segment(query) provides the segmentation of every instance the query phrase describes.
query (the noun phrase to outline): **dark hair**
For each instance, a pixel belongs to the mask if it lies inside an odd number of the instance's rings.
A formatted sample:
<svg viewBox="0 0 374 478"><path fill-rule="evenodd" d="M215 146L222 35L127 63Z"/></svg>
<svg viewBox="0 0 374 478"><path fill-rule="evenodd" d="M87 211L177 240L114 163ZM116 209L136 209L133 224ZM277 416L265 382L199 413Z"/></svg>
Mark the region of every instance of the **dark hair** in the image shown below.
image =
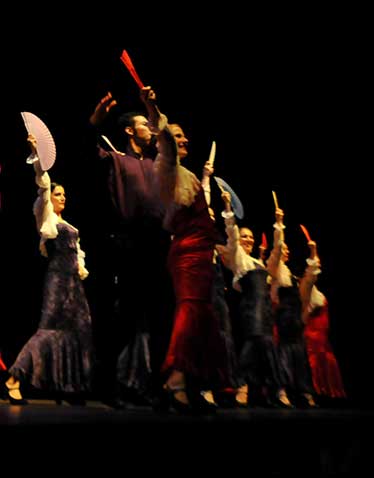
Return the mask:
<svg viewBox="0 0 374 478"><path fill-rule="evenodd" d="M60 183L56 182L51 182L51 186L50 188L52 193L57 186L63 187Z"/></svg>
<svg viewBox="0 0 374 478"><path fill-rule="evenodd" d="M132 112L127 112L121 115L118 119L117 123L119 128L124 129L127 127L133 127L135 122L134 121L134 117L139 116L144 116L144 113L136 111L130 111Z"/></svg>

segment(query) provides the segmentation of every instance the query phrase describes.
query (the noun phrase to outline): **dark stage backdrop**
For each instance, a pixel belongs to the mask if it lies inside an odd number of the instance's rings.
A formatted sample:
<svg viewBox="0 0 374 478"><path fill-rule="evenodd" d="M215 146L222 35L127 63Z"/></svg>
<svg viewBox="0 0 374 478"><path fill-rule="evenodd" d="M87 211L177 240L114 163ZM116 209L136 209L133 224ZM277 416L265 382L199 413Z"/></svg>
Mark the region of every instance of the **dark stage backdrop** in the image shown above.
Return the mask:
<svg viewBox="0 0 374 478"><path fill-rule="evenodd" d="M297 274L303 269L308 252L299 224L304 224L318 243L323 269L319 284L330 300L331 324L331 339L341 365L348 392L354 399L365 400L366 373L372 358L367 351L370 334L366 333L370 315L366 306L369 302L363 282L361 265L368 252L361 241L365 234L361 225L366 197L364 166L365 157L360 148L360 138L368 130L361 123L362 90L360 61L348 50L332 45L282 48L274 44L262 48L240 46L228 52L210 43L163 52L151 48L119 44L95 48L82 44L55 48L53 55L22 50L22 54L13 50L3 62L3 119L1 165L2 208L1 217L1 343L9 362L38 324L44 263L38 252L38 240L31 209L36 192L32 167L25 164L28 149L20 111L31 111L47 123L56 141L57 159L50 175L64 184L69 195L65 217L80 229L82 248L91 251L96 237L84 235L90 221L94 221L101 200L90 187L80 156L81 141L90 115L99 99L110 90L119 103L113 114L113 124L107 123L107 133L117 140L111 129L117 116L124 111L142 108L136 85L120 60L121 51L126 47L143 82L156 88L160 107L172 122L180 122L190 140L190 156L186 164L200 175L204 163L208 158L212 140L217 142L216 175L225 179L237 192L245 208L244 223L252 228L259 244L263 231L271 243L274 208L271 190L276 191L280 205L285 211L287 241L291 250L291 266ZM87 255L88 267L96 259Z"/></svg>

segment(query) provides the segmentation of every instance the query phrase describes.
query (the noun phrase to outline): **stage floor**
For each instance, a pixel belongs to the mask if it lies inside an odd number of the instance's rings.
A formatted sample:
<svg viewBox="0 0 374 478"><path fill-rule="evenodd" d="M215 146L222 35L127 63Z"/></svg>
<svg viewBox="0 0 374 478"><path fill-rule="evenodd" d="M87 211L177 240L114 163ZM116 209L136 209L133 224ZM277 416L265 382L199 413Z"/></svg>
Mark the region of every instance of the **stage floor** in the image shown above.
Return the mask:
<svg viewBox="0 0 374 478"><path fill-rule="evenodd" d="M11 437L10 444L17 443L17 454L21 442L31 450L34 444L37 449L48 450L49 456L64 452L66 460L81 459L82 446L88 450L86 457L90 465L99 466L109 457L108 466L117 466L121 463L127 468L126 460L144 470L148 468L157 474L174 457L182 457L182 471L191 470L199 477L202 472L231 470L249 476L289 476L294 473L304 477L344 476L364 473L368 476L372 474L373 443L371 437L374 424L374 410L363 410L347 408L331 409L290 410L257 408L251 409L219 409L214 416L187 417L171 413L155 413L151 408L130 405L124 410L115 410L97 401L88 401L86 406L72 406L65 402L60 405L48 400L30 400L27 406L13 406L0 399L0 425L4 436Z"/></svg>

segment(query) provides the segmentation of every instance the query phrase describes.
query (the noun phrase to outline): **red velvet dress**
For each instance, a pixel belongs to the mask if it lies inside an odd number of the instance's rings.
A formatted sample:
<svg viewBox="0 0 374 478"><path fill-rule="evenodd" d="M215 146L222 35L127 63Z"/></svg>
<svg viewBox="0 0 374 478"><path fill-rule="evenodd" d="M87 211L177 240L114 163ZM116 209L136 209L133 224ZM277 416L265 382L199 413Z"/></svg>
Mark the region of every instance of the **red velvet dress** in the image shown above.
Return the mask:
<svg viewBox="0 0 374 478"><path fill-rule="evenodd" d="M313 310L309 316L304 331L309 361L312 372L313 385L318 394L331 398L345 398L346 396L342 380L339 366L331 346L328 335L329 329L329 322L328 305L326 300L324 305Z"/></svg>
<svg viewBox="0 0 374 478"><path fill-rule="evenodd" d="M176 300L176 307L173 329L166 358L163 365L163 371L175 369L183 372L187 375L199 379L202 383L212 385L221 385L225 383L224 345L220 335L218 319L213 312L211 297L214 274L213 263L213 253L216 241L216 230L214 224L209 215L203 191L201 188L191 206L181 206L175 210L171 223L171 228L174 236L169 253L168 266L172 277Z"/></svg>

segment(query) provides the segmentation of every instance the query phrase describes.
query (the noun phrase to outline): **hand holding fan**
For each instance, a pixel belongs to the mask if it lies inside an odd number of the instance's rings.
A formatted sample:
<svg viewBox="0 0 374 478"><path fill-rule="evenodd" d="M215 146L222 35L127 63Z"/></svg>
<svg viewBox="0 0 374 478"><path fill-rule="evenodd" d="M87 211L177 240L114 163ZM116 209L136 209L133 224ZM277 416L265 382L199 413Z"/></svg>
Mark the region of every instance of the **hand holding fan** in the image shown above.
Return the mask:
<svg viewBox="0 0 374 478"><path fill-rule="evenodd" d="M53 166L56 158L56 149L54 140L48 128L40 118L32 113L28 112L21 112L22 117L26 128L29 134L32 134L36 138L37 144L37 152L42 170L47 171Z"/></svg>
<svg viewBox="0 0 374 478"><path fill-rule="evenodd" d="M318 258L316 242L312 240L310 235L306 227L301 224L300 223L300 228L301 228L307 240L309 248L310 248L310 258L313 259Z"/></svg>
<svg viewBox="0 0 374 478"><path fill-rule="evenodd" d="M215 176L214 177L221 191L226 191L230 193L231 197L231 204L233 211L235 215L238 219L242 219L244 216L244 209L242 203L237 195L227 182L225 182L222 178Z"/></svg>

